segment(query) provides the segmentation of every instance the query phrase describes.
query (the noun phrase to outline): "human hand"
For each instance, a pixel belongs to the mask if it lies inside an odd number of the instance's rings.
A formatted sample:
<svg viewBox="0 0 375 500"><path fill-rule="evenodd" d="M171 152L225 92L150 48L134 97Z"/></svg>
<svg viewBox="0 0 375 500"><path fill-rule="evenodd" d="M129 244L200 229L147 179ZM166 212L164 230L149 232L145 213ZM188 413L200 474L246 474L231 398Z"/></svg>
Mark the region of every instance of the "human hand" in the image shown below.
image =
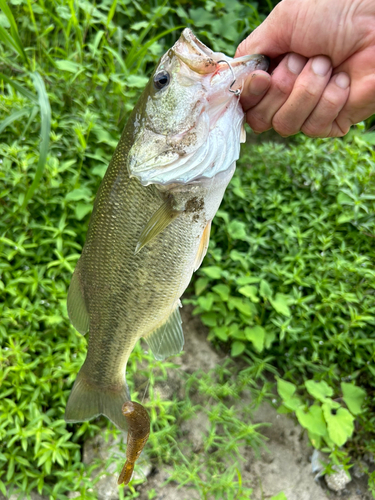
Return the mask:
<svg viewBox="0 0 375 500"><path fill-rule="evenodd" d="M367 118L375 113L375 1L369 0L283 0L254 32L238 46L236 57L251 53L262 53L271 58L271 63L276 64L280 56L284 56L272 74L270 84L264 72L259 72L245 82L241 97L241 102L246 112L247 121L254 131L261 132L274 128L281 136L295 135L300 129L307 135L318 137L341 136L347 133L351 125ZM259 90L266 91L259 94Z"/></svg>

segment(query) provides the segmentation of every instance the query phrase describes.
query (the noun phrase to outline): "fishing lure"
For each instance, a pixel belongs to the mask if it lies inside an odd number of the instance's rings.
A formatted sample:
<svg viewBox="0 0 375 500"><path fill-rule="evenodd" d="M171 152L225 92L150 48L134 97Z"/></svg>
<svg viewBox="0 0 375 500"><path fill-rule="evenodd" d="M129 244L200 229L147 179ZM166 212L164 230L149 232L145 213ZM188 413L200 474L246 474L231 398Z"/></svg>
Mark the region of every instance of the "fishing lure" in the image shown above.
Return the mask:
<svg viewBox="0 0 375 500"><path fill-rule="evenodd" d="M148 439L150 432L150 421L148 413L142 405L136 402L128 401L122 405L122 412L127 421L128 427L128 431L126 455L127 459L118 479L118 484L128 484L131 478L136 460L138 459Z"/></svg>

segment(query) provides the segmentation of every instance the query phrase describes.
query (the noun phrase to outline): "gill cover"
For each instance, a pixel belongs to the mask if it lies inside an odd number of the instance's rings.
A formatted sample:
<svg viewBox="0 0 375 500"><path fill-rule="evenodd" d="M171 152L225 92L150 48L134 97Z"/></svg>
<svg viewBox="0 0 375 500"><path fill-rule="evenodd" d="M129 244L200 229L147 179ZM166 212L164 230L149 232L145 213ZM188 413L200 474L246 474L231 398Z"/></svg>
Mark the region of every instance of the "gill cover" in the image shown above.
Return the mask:
<svg viewBox="0 0 375 500"><path fill-rule="evenodd" d="M217 174L228 169L239 157L240 141L244 139L243 133L244 114L238 98L230 89L234 79L233 90L241 89L244 80L248 74L256 69L267 69L268 63L264 56L254 55L233 59L211 50L198 40L189 29L185 29L176 43L161 59L145 90L140 108L135 111L135 120L138 126L127 160L127 167L130 176L138 178L142 185L157 184L188 183L199 178L212 178Z"/></svg>

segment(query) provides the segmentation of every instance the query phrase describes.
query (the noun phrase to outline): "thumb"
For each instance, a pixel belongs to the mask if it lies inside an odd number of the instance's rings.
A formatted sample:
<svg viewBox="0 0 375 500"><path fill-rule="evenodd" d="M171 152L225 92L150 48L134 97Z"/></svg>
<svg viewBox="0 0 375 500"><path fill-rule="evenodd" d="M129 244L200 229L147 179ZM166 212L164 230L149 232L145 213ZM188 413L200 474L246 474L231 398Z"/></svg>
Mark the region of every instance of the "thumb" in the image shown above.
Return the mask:
<svg viewBox="0 0 375 500"><path fill-rule="evenodd" d="M285 1L277 5L263 23L254 30L246 39L241 42L236 51L235 57L239 57L243 55L257 53L266 55L272 59L277 57L290 51L292 30L290 17L286 16L286 9L280 8Z"/></svg>

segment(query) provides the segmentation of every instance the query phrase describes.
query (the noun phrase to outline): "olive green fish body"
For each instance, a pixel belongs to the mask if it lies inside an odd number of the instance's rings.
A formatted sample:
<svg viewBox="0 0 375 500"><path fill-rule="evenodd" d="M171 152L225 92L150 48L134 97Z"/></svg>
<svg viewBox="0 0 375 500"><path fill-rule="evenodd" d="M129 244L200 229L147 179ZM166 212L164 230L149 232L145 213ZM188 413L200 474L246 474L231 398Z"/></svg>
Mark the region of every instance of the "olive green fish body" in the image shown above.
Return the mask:
<svg viewBox="0 0 375 500"><path fill-rule="evenodd" d="M125 379L126 363L139 337L145 337L156 358L161 359L182 349L183 337L179 312L179 299L189 283L192 273L200 264L208 245L210 223L216 212L235 169L243 114L238 104L238 98L227 91L225 100L211 83L216 77L226 93L232 78L227 66L214 61L211 51L197 41L189 30L185 30L179 41L162 59L135 108L123 133L97 195L85 245L73 276L68 296L68 312L74 326L83 334L90 330L87 356L74 385L67 405L65 417L67 421L83 421L103 413L121 429L127 429L126 419L121 412L122 403L130 399ZM230 110L235 126L230 124L226 144L225 118ZM206 68L212 63L211 74ZM168 80L167 88L160 88ZM218 53L217 60L224 56Z"/></svg>

